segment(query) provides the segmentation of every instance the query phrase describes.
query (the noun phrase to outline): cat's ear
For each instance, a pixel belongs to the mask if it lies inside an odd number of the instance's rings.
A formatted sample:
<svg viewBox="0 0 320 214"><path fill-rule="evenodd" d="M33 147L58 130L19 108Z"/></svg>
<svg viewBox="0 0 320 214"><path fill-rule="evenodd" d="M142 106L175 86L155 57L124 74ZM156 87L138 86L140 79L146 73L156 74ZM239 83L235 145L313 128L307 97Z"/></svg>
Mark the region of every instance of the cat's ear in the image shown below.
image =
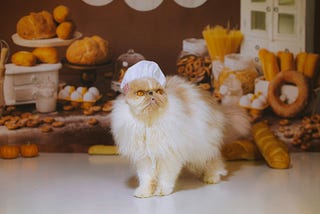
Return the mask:
<svg viewBox="0 0 320 214"><path fill-rule="evenodd" d="M129 86L127 82L123 87L122 90L123 93L126 94L127 94L128 90L129 92Z"/></svg>

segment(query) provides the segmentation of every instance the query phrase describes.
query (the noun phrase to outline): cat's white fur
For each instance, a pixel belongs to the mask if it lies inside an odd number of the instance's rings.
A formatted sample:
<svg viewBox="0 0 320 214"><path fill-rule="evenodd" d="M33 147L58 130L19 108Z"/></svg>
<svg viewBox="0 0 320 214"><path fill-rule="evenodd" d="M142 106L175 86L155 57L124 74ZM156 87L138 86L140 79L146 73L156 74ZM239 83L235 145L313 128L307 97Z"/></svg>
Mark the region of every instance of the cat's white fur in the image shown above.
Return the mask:
<svg viewBox="0 0 320 214"><path fill-rule="evenodd" d="M220 151L222 143L233 138L247 135L250 129L250 123L246 114L237 107L226 107L216 103L208 93L178 76L169 77L164 89L153 79L147 78L133 81L129 86L128 94L121 95L114 101L113 110L111 114L111 131L121 154L128 157L133 162L137 169L137 175L139 179L139 186L134 193L136 197L148 197L156 195L167 195L173 192L176 180L182 168L186 167L198 175L202 176L205 183L218 183L222 176L228 175ZM146 93L150 90L154 90L152 95L147 94L149 101L144 98L134 97L138 89L143 89ZM152 98L158 102L147 110L145 103L149 103ZM163 93L159 94L154 91L159 88L163 89Z"/></svg>

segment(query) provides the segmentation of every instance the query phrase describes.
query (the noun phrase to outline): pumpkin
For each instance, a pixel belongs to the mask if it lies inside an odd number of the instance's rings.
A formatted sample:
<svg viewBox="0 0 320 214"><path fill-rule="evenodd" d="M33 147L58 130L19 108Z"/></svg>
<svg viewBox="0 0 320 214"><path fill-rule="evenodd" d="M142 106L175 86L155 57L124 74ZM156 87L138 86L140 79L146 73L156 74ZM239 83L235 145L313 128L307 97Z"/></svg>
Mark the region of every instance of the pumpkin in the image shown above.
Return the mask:
<svg viewBox="0 0 320 214"><path fill-rule="evenodd" d="M3 145L1 146L0 147L0 157L6 159L13 159L18 157L19 155L19 150L20 152L19 146L13 145Z"/></svg>
<svg viewBox="0 0 320 214"><path fill-rule="evenodd" d="M37 145L33 143L29 143L21 145L20 150L21 156L24 157L35 157L39 155L39 150Z"/></svg>

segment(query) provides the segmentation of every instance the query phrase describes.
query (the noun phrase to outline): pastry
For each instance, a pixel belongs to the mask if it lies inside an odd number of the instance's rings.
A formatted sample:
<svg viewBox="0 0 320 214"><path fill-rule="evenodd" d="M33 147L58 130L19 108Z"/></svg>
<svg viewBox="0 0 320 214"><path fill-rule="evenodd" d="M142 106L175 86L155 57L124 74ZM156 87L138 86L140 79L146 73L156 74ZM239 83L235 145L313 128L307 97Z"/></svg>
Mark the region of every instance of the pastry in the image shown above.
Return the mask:
<svg viewBox="0 0 320 214"><path fill-rule="evenodd" d="M73 37L75 30L75 26L73 22L69 21L65 22L63 22L57 26L56 31L57 37L64 40L71 39Z"/></svg>
<svg viewBox="0 0 320 214"><path fill-rule="evenodd" d="M100 122L95 118L91 118L86 122L90 125L96 125Z"/></svg>
<svg viewBox="0 0 320 214"><path fill-rule="evenodd" d="M32 66L36 65L37 61L37 60L36 56L32 53L28 51L18 51L11 56L11 60L13 64L20 66Z"/></svg>
<svg viewBox="0 0 320 214"><path fill-rule="evenodd" d="M98 36L94 36L90 37L86 37L82 39L79 39L75 41L67 48L66 53L66 57L68 61L69 62L73 64L84 65L96 65L105 63L110 57L109 43L105 40Z"/></svg>
<svg viewBox="0 0 320 214"><path fill-rule="evenodd" d="M55 36L56 36L56 25L54 22L52 15L47 11L42 11L37 13L33 12L28 15L21 18L20 19L17 23L16 29L19 36L25 39L33 40L34 39L44 39L51 38Z"/></svg>
<svg viewBox="0 0 320 214"><path fill-rule="evenodd" d="M36 48L31 52L35 55L39 62L43 63L54 64L59 62L59 55L57 49L53 47L39 47L37 48Z"/></svg>
<svg viewBox="0 0 320 214"><path fill-rule="evenodd" d="M68 7L64 5L60 5L56 7L55 7L53 11L53 16L55 21L59 23L65 22L69 20L70 20L71 16L70 11Z"/></svg>
<svg viewBox="0 0 320 214"><path fill-rule="evenodd" d="M303 110L306 106L308 102L309 93L309 89L308 82L305 76L299 72L295 71L283 71L277 75L269 84L268 89L268 101L271 107L275 113L279 116L287 118L294 117ZM290 104L285 103L281 101L280 96L280 92L281 86L286 83L290 83L296 85L298 88L299 92L298 96L294 102Z"/></svg>

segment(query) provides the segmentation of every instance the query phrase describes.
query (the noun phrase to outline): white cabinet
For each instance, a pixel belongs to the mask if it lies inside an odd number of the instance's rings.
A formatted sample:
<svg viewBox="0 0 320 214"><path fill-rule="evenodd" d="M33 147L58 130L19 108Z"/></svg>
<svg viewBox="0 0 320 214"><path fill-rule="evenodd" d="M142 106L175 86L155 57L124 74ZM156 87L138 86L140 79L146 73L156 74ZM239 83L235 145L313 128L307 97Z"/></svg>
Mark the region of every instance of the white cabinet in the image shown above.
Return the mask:
<svg viewBox="0 0 320 214"><path fill-rule="evenodd" d="M260 48L267 48L268 50L276 52L280 50L285 50L296 53L303 51L313 52L313 46L314 13L315 5L314 0L241 0L241 30L244 35L244 40L241 46L241 54L253 57L258 63L258 52Z"/></svg>

